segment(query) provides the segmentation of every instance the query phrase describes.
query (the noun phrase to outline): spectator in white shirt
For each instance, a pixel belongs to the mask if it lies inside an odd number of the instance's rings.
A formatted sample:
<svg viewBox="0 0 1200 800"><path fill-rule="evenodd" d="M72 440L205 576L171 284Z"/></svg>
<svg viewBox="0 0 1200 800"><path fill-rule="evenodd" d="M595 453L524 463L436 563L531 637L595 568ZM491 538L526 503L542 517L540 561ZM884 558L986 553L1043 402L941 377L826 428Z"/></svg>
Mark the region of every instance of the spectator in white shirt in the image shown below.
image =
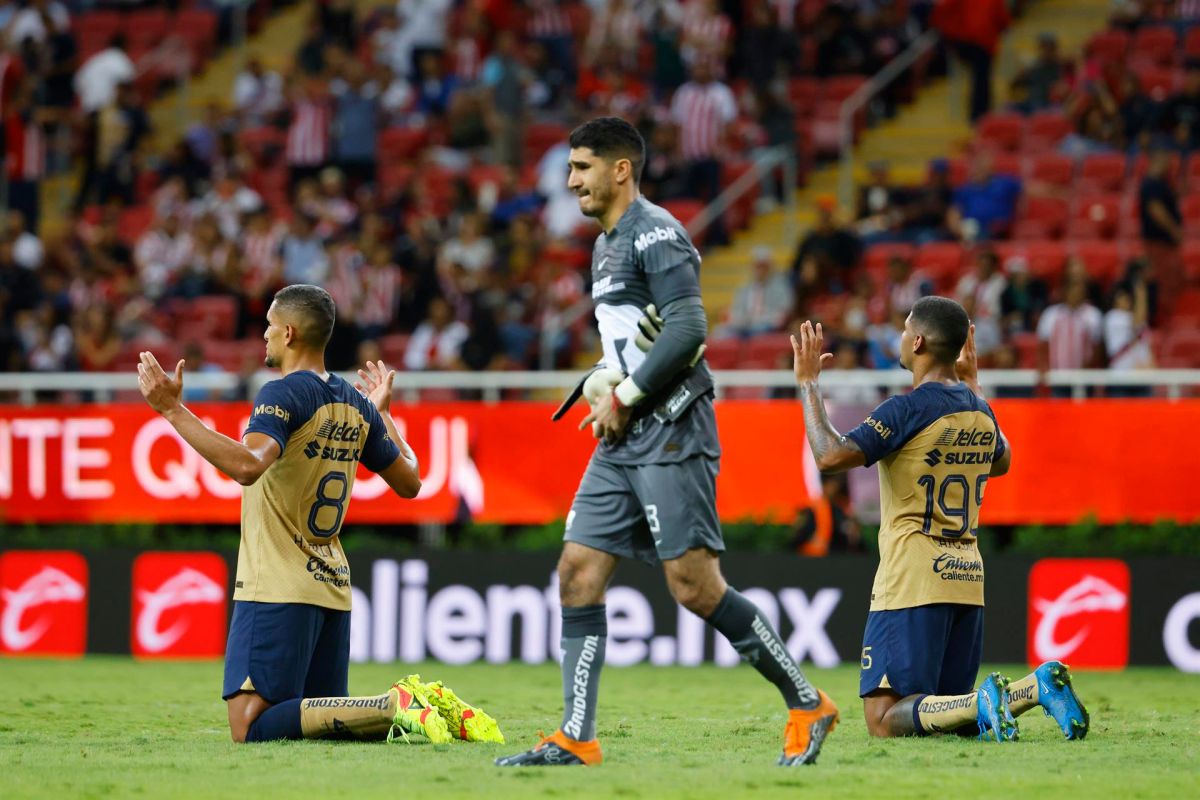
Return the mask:
<svg viewBox="0 0 1200 800"><path fill-rule="evenodd" d="M31 39L39 45L44 44L52 31L46 26L48 21L56 32L64 32L70 29L70 14L63 4L50 0L35 0L25 8L15 13L7 30L8 40L11 45L18 46L27 39Z"/></svg>
<svg viewBox="0 0 1200 800"><path fill-rule="evenodd" d="M283 109L285 104L283 80L279 73L265 69L258 58L250 58L242 72L236 76L233 86L233 104L247 126L262 126Z"/></svg>
<svg viewBox="0 0 1200 800"><path fill-rule="evenodd" d="M718 331L718 335L748 337L780 330L791 307L792 293L787 279L775 270L770 248L766 246L759 246L754 249L750 279L737 290L727 323Z"/></svg>
<svg viewBox="0 0 1200 800"><path fill-rule="evenodd" d="M978 355L985 357L1001 345L1001 297L1007 287L1007 280L1000 268L998 257L994 251L984 250L976 256L975 271L960 278L955 291L955 297L964 307L976 327L975 338Z"/></svg>
<svg viewBox="0 0 1200 800"><path fill-rule="evenodd" d="M1110 370L1134 370L1153 368L1154 362L1150 341L1150 330L1148 324L1148 292L1146 284L1141 280L1131 286L1119 285L1113 296L1112 308L1104 315L1104 340Z"/></svg>
<svg viewBox="0 0 1200 800"><path fill-rule="evenodd" d="M179 216L174 213L169 213L160 219L159 224L149 229L139 238L134 251L134 262L137 268L143 291L149 298L156 299L165 296L178 275L192 262L194 245L190 233L181 227Z"/></svg>
<svg viewBox="0 0 1200 800"><path fill-rule="evenodd" d="M1038 325L1037 334L1042 343L1042 362L1050 369L1083 369L1095 363L1098 346L1102 337L1102 316L1100 310L1086 302L1086 285L1077 279L1067 283L1064 290L1064 301L1049 307L1044 311Z"/></svg>
<svg viewBox="0 0 1200 800"><path fill-rule="evenodd" d="M111 41L108 48L97 53L82 64L75 76L74 83L82 111L88 114L111 104L116 98L117 86L132 81L136 75L136 68L125 51L125 38L118 33Z"/></svg>
<svg viewBox="0 0 1200 800"><path fill-rule="evenodd" d="M442 297L435 297L430 303L427 319L418 326L410 338L405 351L404 364L407 370L452 369L457 368L461 348L469 335L469 328L463 323L454 319L449 305Z"/></svg>

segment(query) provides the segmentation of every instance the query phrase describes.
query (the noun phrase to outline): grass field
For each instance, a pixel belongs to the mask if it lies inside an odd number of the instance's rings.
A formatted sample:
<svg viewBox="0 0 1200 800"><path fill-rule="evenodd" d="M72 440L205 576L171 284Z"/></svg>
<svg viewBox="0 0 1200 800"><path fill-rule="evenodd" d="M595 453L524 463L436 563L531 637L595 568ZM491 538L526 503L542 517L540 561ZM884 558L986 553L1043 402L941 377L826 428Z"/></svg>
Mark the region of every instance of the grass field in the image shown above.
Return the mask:
<svg viewBox="0 0 1200 800"><path fill-rule="evenodd" d="M1054 724L1037 709L1022 718L1022 742L1004 746L949 737L882 741L867 738L856 693L856 669L810 670L810 676L842 705L843 719L815 767L787 770L775 767L785 715L776 693L750 669L636 667L604 671L599 728L606 764L595 770L501 770L490 766L493 757L529 747L539 729L555 729L562 705L556 667L421 664L425 679L440 678L500 719L508 745L402 745L302 742L236 746L229 741L220 693L220 663L138 663L126 658L91 657L79 662L0 660L0 794L7 800L29 797L185 797L270 798L286 796L446 798L607 797L875 797L1072 797L1079 798L1196 797L1200 790L1200 678L1160 668L1076 675L1076 685L1092 714L1092 732L1084 742L1063 742ZM378 665L355 665L351 671L351 693L370 694L384 690L402 671Z"/></svg>

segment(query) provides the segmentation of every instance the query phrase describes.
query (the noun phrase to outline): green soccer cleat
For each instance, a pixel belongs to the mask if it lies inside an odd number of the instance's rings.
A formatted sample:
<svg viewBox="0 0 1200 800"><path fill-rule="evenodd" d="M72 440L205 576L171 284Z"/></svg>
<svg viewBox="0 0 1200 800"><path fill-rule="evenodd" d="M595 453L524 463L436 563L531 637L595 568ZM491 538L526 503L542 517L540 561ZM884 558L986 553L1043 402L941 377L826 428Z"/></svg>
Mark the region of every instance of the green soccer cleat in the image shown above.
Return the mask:
<svg viewBox="0 0 1200 800"><path fill-rule="evenodd" d="M410 676L392 686L391 690L398 694L397 708L392 727L389 731L387 741L391 742L396 738L397 730L401 739L407 742L409 734L414 734L424 737L434 744L446 744L453 740L445 720L431 701L430 694L420 682L418 676Z"/></svg>
<svg viewBox="0 0 1200 800"><path fill-rule="evenodd" d="M430 701L447 723L452 736L467 742L481 742L504 743L505 739L496 721L483 710L466 703L440 681L424 684ZM407 680L420 682L419 675L411 675Z"/></svg>

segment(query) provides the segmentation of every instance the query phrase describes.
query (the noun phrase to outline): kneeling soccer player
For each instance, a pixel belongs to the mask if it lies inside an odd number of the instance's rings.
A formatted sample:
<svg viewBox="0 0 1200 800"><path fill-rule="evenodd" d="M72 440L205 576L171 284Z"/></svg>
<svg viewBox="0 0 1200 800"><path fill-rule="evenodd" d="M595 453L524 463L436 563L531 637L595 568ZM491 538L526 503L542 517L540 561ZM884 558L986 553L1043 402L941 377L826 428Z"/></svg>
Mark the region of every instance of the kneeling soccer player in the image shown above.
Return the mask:
<svg viewBox="0 0 1200 800"><path fill-rule="evenodd" d="M1084 738L1090 718L1073 690L1067 666L1050 661L1013 685L994 672L975 688L983 641L983 565L975 538L985 482L1008 472L1012 452L979 388L973 327L963 307L946 297L923 297L913 305L900 342L900 363L913 372L913 392L886 399L864 422L843 436L830 425L817 382L824 359L821 324L803 323L799 338L793 337L794 369L804 410L806 434L820 470L838 472L878 462L881 491L880 565L875 578L864 640L860 689L869 733L885 737L950 732L971 733L1000 742L1017 739L1016 716L1038 705L1055 718L1067 739Z"/></svg>
<svg viewBox="0 0 1200 800"><path fill-rule="evenodd" d="M381 363L367 364L356 387L326 371L323 354L334 325L335 307L329 294L317 286L293 285L279 291L267 313L265 365L281 369L282 377L266 384L259 392L242 442L210 429L181 403L184 361L177 363L174 378L166 374L150 352L142 352L138 369L139 387L146 399L203 458L243 485L241 538L234 596L235 603L227 647L223 692L232 738L238 742L309 738L391 739L394 729L442 743L457 738L503 741L492 719L464 703L439 683L425 684L411 675L377 697L347 697L351 600L349 567L339 537L359 462L380 475L397 495L412 499L420 489L416 457L398 433L389 412L394 374Z"/></svg>

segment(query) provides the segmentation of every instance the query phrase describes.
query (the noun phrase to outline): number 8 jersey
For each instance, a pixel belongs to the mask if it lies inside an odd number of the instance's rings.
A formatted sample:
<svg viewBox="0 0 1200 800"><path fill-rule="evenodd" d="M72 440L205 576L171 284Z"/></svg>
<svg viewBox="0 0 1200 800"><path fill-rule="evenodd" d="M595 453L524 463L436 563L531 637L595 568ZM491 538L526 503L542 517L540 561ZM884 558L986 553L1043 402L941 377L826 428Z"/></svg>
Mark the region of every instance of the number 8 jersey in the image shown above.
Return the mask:
<svg viewBox="0 0 1200 800"><path fill-rule="evenodd" d="M878 462L881 500L880 561L872 592L871 611L893 610L937 603L984 605L983 566L976 540L979 512L992 462L1003 456L1005 445L991 408L964 384L949 385L931 382L920 385L909 394L889 398L872 412L867 419L846 435L866 454L866 466Z"/></svg>
<svg viewBox="0 0 1200 800"><path fill-rule="evenodd" d="M245 433L260 432L274 438L282 452L256 483L243 489L240 542L234 600L312 604L337 610L351 609L350 570L339 538L359 462L375 473L391 465L400 454L374 405L346 382L332 373L326 381L311 371L298 371L264 385L257 396Z"/></svg>

